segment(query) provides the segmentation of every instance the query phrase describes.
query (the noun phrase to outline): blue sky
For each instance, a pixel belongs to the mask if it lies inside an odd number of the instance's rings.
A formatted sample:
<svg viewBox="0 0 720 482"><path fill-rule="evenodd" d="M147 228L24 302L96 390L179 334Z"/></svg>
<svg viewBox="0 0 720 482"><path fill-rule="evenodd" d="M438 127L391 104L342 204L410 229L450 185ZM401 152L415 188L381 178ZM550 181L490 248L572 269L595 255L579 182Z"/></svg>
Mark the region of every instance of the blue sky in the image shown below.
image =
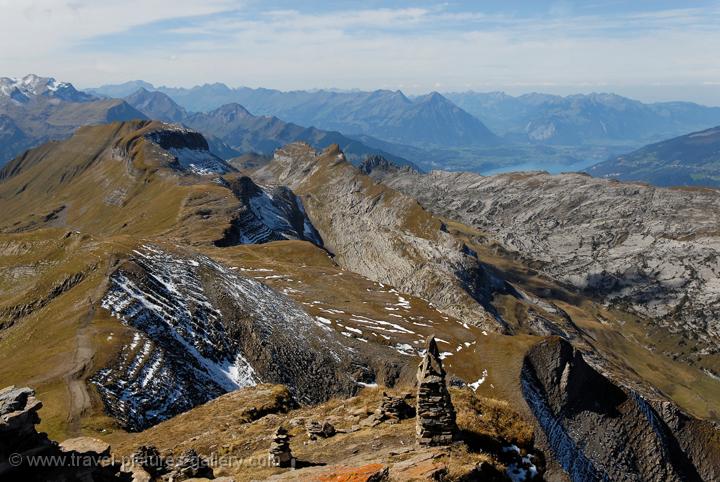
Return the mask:
<svg viewBox="0 0 720 482"><path fill-rule="evenodd" d="M683 99L720 106L720 1L677 2L673 1L475 1L318 2L231 0L102 0L0 0L4 28L0 35L0 75L18 76L31 72L89 86L141 78L158 85L187 86L209 82L288 89L320 88L401 89L409 93L464 90L521 92L540 91L564 94L607 90L646 100Z"/></svg>

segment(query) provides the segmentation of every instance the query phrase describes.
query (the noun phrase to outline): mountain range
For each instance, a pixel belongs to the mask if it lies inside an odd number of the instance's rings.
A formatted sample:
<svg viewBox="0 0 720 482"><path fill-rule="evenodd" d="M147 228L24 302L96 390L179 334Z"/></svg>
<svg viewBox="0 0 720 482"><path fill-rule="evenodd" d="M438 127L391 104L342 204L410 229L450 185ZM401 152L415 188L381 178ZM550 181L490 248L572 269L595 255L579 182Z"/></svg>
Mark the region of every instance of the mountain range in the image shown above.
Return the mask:
<svg viewBox="0 0 720 482"><path fill-rule="evenodd" d="M633 144L637 146L720 124L720 107L709 107L687 102L664 102L647 104L614 94L597 93L562 96L534 93L514 97L501 92L489 93L466 92L446 94L447 98L484 121L491 129L509 139L554 145Z"/></svg>
<svg viewBox="0 0 720 482"><path fill-rule="evenodd" d="M276 116L286 121L327 130L339 131L350 136L365 135L391 142L420 146L432 145L445 147L464 146L492 146L500 141L476 118L464 111L436 92L412 99L406 97L401 91L346 92L326 91L302 91L284 92L270 89L230 88L222 84L209 84L188 89L160 87L156 89L146 83L139 81L121 86L108 86L88 91L100 95L112 95L125 91L124 87L142 86L145 90L156 90L167 95L180 105L192 112L208 112L227 104L237 103L254 113L260 115Z"/></svg>
<svg viewBox="0 0 720 482"><path fill-rule="evenodd" d="M170 122L181 123L204 133L210 141L211 149L226 159L248 153L271 154L278 148L292 142L300 141L305 142L317 148L324 148L334 144L340 145L351 161L358 163L372 155L382 155L400 164L413 165L410 161L377 148L370 147L357 140L347 137L337 131L325 131L315 128L307 128L291 123L286 122L274 116L255 116L242 106L236 103L226 104L209 112L190 113L176 103L166 94L142 88L125 98L125 101L149 118Z"/></svg>
<svg viewBox="0 0 720 482"><path fill-rule="evenodd" d="M424 169L469 170L479 172L510 170L515 168L557 171L578 170L657 141L720 124L720 108L682 102L644 103L612 94L571 95L566 97L537 93L515 97L502 93L434 93L412 98L399 91L379 90L370 92L322 90L285 92L271 89L231 88L221 83L207 84L190 88L155 87L142 80L88 90L96 95L116 96L133 94L138 88L165 93L187 111L206 112L230 103L237 103L257 115L269 115L301 125L336 131L367 146L411 160Z"/></svg>
<svg viewBox="0 0 720 482"><path fill-rule="evenodd" d="M594 176L630 181L640 181L659 186L695 186L720 187L720 127L715 127L649 145L629 153L592 166L586 171Z"/></svg>
<svg viewBox="0 0 720 482"><path fill-rule="evenodd" d="M146 117L120 99L100 99L77 90L69 83L58 82L52 78L28 75L20 79L0 78L0 166L25 150L49 140L63 139L71 134L79 126L124 120L143 119Z"/></svg>

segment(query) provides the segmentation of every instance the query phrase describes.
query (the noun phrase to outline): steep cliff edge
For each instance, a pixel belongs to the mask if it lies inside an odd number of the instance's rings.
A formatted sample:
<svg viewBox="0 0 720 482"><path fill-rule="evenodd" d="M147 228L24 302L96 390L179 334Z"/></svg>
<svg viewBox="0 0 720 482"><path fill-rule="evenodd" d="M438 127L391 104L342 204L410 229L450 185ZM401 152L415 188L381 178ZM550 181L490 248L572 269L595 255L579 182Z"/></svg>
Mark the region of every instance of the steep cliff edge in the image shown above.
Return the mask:
<svg viewBox="0 0 720 482"><path fill-rule="evenodd" d="M719 475L720 448L717 429L708 422L693 422L708 425L707 430L715 433L711 441L704 437L697 440L677 435L650 402L634 391L621 388L589 366L578 351L563 339L553 338L539 343L528 351L524 361L521 378L523 394L538 422L540 439L548 445L555 458L574 482L605 480L683 481L716 480ZM697 434L705 435L704 430L696 426Z"/></svg>

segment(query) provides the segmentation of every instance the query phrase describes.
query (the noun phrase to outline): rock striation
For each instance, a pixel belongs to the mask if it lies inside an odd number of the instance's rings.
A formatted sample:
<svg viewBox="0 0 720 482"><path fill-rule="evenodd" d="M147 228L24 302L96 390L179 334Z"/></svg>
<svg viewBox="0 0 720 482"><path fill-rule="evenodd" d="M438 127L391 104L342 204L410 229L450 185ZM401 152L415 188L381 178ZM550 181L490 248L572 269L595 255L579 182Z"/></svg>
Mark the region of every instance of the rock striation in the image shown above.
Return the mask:
<svg viewBox="0 0 720 482"><path fill-rule="evenodd" d="M90 381L97 386L108 413L115 417L127 430L138 431L237 388L254 385L261 381L287 384L299 403L316 403L338 394L350 395L356 392L363 377L376 378L370 355L357 352L343 336L311 317L295 302L258 281L244 276L204 256L189 257L147 245L135 251L133 258L120 265L110 277L109 288L102 300L102 307L136 331L133 337L112 362L93 376Z"/></svg>
<svg viewBox="0 0 720 482"><path fill-rule="evenodd" d="M272 467L290 467L293 459L289 444L290 437L286 429L280 426L273 435L271 445L269 451L269 462Z"/></svg>
<svg viewBox="0 0 720 482"><path fill-rule="evenodd" d="M445 380L445 373L437 344L434 337L430 337L427 342L427 349L417 373L418 385L416 408L416 429L417 441L420 445L431 446L448 445L456 439L458 428L456 424L456 415Z"/></svg>

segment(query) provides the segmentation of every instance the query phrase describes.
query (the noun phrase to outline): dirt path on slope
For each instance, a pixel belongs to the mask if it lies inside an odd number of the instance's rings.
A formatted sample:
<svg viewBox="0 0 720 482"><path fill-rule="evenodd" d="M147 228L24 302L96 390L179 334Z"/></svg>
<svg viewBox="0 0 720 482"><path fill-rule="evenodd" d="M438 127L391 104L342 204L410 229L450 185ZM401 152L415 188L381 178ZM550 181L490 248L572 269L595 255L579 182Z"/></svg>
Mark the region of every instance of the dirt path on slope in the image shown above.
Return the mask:
<svg viewBox="0 0 720 482"><path fill-rule="evenodd" d="M92 342L95 331L91 326L92 321L95 317L96 309L94 302L89 298L87 312L82 318L76 336L76 348L72 366L65 378L69 396L68 420L68 433L73 436L79 435L81 427L80 418L91 406L90 396L87 389L85 380L94 358L95 350Z"/></svg>

